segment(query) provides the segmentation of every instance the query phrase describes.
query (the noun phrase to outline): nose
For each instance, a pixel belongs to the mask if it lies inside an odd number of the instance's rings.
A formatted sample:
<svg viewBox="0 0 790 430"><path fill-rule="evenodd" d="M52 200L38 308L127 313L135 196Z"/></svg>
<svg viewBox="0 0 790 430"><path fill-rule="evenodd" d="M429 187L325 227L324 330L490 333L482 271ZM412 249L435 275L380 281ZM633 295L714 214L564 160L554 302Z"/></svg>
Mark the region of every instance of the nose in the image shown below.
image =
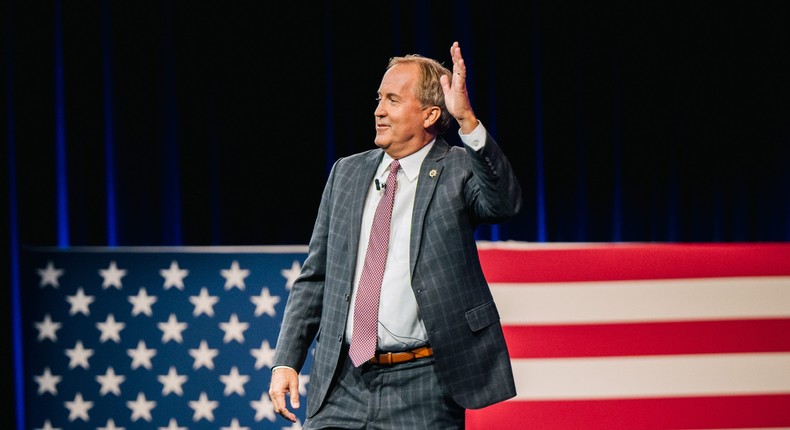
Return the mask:
<svg viewBox="0 0 790 430"><path fill-rule="evenodd" d="M382 106L383 106L382 100L379 100L376 105L376 107L374 110L374 116L377 118L381 118L387 115L386 114L386 113Z"/></svg>

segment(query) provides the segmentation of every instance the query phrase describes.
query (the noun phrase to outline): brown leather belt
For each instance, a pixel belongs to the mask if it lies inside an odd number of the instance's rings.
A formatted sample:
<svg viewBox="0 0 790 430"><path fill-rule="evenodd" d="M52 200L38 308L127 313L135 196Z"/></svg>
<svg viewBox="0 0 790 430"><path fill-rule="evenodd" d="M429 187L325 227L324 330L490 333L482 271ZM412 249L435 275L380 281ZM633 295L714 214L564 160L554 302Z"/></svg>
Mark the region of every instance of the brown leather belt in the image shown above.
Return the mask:
<svg viewBox="0 0 790 430"><path fill-rule="evenodd" d="M430 347L421 347L409 351L397 352L386 352L376 353L374 357L370 361L370 363L381 365L390 365L407 362L417 359L429 357L433 355L432 348Z"/></svg>

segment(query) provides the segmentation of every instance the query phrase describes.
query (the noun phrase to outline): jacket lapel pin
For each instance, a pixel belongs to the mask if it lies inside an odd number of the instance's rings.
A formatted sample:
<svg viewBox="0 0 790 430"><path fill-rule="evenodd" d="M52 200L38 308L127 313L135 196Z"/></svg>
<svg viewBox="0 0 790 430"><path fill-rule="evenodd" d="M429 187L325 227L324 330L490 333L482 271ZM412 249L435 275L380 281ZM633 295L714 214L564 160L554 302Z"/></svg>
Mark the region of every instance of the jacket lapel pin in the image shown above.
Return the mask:
<svg viewBox="0 0 790 430"><path fill-rule="evenodd" d="M433 169L429 171L429 176L432 178L436 177L437 175L438 174L436 169Z"/></svg>

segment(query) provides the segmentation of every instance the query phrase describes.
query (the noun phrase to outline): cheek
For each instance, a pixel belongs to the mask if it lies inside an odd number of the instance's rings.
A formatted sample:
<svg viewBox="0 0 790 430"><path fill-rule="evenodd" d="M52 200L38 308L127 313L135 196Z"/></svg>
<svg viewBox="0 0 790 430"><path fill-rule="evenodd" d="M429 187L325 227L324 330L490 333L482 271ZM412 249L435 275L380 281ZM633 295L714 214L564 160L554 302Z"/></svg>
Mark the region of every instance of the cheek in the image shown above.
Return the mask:
<svg viewBox="0 0 790 430"><path fill-rule="evenodd" d="M397 124L399 128L406 130L422 129L424 124L424 114L420 111L415 112L413 111L402 110L398 112L390 115L391 121L393 124Z"/></svg>

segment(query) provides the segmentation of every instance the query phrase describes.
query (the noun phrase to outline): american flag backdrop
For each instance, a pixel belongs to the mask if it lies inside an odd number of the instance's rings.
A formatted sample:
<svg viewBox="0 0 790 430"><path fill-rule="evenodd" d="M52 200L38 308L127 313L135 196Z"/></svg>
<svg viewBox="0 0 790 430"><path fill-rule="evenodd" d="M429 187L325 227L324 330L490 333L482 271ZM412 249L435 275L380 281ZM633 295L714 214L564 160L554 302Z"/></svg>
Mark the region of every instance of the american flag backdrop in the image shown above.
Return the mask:
<svg viewBox="0 0 790 430"><path fill-rule="evenodd" d="M23 253L22 288L26 429L183 430L301 429L305 409L296 411L300 421L293 425L275 414L267 395L271 363L288 291L306 256L306 247L256 247L251 249L233 248L201 248L195 249L141 248L30 250ZM302 395L309 386L310 357L299 382Z"/></svg>
<svg viewBox="0 0 790 430"><path fill-rule="evenodd" d="M479 247L483 266L498 305L514 368L518 394L514 399L468 414L468 428L491 430L508 429L725 429L790 428L790 243L623 244L525 244L495 243Z"/></svg>
<svg viewBox="0 0 790 430"><path fill-rule="evenodd" d="M480 244L480 257L499 308L514 367L518 397L485 409L468 411L468 430L526 429L681 429L790 428L790 244L534 244L503 242ZM271 360L288 292L306 255L306 247L255 247L247 248L169 248L31 249L23 252L22 284L26 429L157 430L214 429L299 429L304 419L304 407L296 411L300 421L295 426L273 414L267 395ZM303 396L309 388L310 357L299 381Z"/></svg>

